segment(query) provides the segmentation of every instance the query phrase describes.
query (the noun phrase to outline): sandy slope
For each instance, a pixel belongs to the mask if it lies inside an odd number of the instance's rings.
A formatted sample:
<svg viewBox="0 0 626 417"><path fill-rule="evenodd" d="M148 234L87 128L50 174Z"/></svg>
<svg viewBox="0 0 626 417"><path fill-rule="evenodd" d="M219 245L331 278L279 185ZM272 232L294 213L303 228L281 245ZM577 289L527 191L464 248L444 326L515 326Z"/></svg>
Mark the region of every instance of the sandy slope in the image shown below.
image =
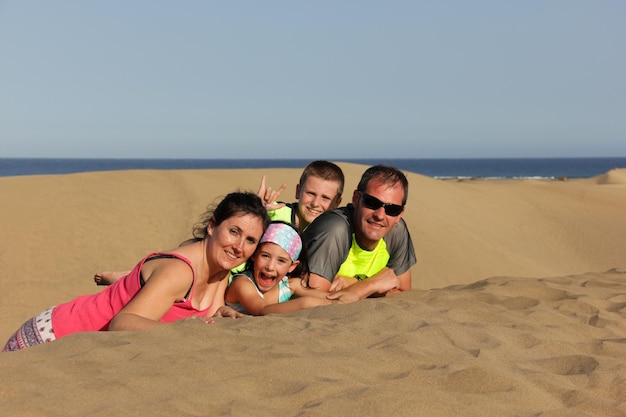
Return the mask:
<svg viewBox="0 0 626 417"><path fill-rule="evenodd" d="M626 170L620 169L592 179L560 181L437 180L409 173L410 193L406 215L419 260L413 271L414 291L385 299L363 301L350 305L319 308L288 315L219 321L209 326L187 322L150 332L79 334L21 352L0 354L0 415L210 415L259 416L291 415L498 416L626 416ZM0 337L4 340L26 319L49 306L81 294L98 291L91 278L96 270L128 268L149 251L171 248L189 236L192 224L213 199L236 189L256 190L261 174L267 174L270 184L289 183L285 199L292 200L299 169L257 170L134 171L0 178L0 307L2 314ZM348 179L343 203L349 201L364 166L341 163Z"/></svg>

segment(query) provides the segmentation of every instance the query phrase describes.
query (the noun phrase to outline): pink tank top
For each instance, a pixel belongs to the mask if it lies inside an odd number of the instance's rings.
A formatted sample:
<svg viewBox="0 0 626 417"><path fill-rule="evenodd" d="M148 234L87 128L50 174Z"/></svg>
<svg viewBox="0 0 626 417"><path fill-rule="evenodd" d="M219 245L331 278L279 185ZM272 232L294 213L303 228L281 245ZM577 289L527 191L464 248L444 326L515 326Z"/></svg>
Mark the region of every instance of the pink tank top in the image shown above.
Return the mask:
<svg viewBox="0 0 626 417"><path fill-rule="evenodd" d="M211 306L204 310L196 310L191 304L196 276L190 261L181 255L170 253L151 253L139 262L129 274L106 288L101 293L81 296L67 303L57 305L54 309L52 315L52 327L57 338L76 332L95 331L107 331L112 319L135 295L142 288L140 276L141 270L145 262L154 256L165 255L179 259L187 263L192 270L193 280L190 293L187 298L175 303L159 321L164 322L172 322L182 318L193 316L205 316Z"/></svg>

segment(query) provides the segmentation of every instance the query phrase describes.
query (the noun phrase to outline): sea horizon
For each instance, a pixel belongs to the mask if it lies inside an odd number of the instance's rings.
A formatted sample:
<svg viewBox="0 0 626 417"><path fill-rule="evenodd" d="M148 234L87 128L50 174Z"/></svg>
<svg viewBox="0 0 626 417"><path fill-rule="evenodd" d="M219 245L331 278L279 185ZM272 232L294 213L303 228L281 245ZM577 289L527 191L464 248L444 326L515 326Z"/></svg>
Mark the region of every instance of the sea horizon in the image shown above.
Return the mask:
<svg viewBox="0 0 626 417"><path fill-rule="evenodd" d="M538 157L530 158L491 158L327 158L331 161L367 165L384 164L394 166L402 170L441 179L456 178L513 179L544 179L587 178L601 175L615 168L626 168L626 157L573 157L551 158ZM190 158L0 158L0 177L32 175L56 175L86 172L143 169L177 170L182 169L224 169L303 168L313 159L289 158L214 158L210 159Z"/></svg>

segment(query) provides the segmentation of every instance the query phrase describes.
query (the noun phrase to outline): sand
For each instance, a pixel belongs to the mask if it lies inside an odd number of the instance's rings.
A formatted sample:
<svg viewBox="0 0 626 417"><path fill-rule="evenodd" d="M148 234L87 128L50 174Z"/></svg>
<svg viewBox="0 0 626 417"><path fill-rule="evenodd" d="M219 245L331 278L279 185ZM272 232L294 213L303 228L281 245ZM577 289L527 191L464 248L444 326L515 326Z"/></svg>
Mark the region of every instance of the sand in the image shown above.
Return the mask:
<svg viewBox="0 0 626 417"><path fill-rule="evenodd" d="M594 178L557 181L515 180L438 180L409 172L410 194L405 215L419 260L412 270L414 290L391 297L317 308L290 314L218 320L212 325L186 321L152 331L82 333L22 351L0 354L0 416L13 416L411 416L626 416L626 169L616 169ZM257 190L261 175L267 175L269 185L289 184L283 198L293 201L299 169L169 171L146 170L0 178L0 338L3 342L27 319L50 306L82 294L100 291L91 278L97 270L129 268L150 251L170 248L186 238L204 208L232 190ZM364 166L340 163L347 177L344 203L349 202Z"/></svg>

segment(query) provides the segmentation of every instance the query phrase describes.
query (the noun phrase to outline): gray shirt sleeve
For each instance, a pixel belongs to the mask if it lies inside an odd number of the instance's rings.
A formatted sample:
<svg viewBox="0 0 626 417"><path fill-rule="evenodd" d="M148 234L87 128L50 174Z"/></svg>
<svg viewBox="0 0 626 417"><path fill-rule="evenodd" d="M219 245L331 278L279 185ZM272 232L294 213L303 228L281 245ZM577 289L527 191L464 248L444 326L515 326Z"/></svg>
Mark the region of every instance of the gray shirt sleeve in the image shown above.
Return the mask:
<svg viewBox="0 0 626 417"><path fill-rule="evenodd" d="M352 237L352 229L344 208L341 208L324 213L317 217L307 228L303 234L304 242L308 252L310 272L319 275L332 282L341 265L347 257L351 245Z"/></svg>
<svg viewBox="0 0 626 417"><path fill-rule="evenodd" d="M396 275L401 275L411 268L410 267L416 263L416 257L411 237L406 224L402 218L385 238L385 240L390 256L387 266L392 269Z"/></svg>

